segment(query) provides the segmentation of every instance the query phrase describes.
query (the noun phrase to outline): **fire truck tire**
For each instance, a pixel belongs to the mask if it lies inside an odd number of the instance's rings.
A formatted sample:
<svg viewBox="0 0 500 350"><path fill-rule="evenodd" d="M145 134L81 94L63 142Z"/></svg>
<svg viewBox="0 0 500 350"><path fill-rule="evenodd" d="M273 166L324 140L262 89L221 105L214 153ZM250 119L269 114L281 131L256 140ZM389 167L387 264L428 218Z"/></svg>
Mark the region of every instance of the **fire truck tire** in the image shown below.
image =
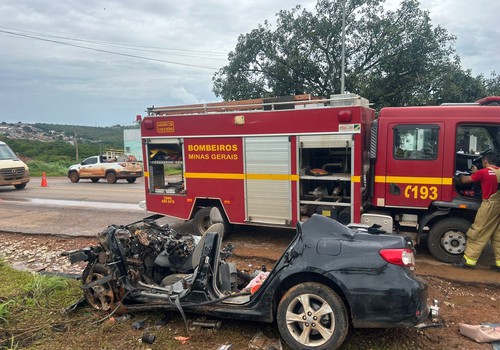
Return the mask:
<svg viewBox="0 0 500 350"><path fill-rule="evenodd" d="M431 226L427 239L427 245L429 250L433 257L442 262L449 263L460 262L461 259L465 250L466 242L466 233L471 224L468 220L461 218L454 217L444 219Z"/></svg>
<svg viewBox="0 0 500 350"><path fill-rule="evenodd" d="M350 208L345 208L339 211L338 216L337 221L343 224L344 225L348 225L351 221L351 219Z"/></svg>
<svg viewBox="0 0 500 350"><path fill-rule="evenodd" d="M211 225L210 214L211 207L205 207L200 209L195 213L193 220L194 234L196 235L200 235L200 236L204 235L209 226Z"/></svg>
<svg viewBox="0 0 500 350"><path fill-rule="evenodd" d="M91 178L91 180L93 183L97 183L99 180L99 178Z"/></svg>
<svg viewBox="0 0 500 350"><path fill-rule="evenodd" d="M69 176L70 181L73 183L77 183L79 180L79 176L77 172L71 172Z"/></svg>
<svg viewBox="0 0 500 350"><path fill-rule="evenodd" d="M132 183L136 182L136 178L134 177L130 177L132 178L128 178L126 179L128 183Z"/></svg>
<svg viewBox="0 0 500 350"><path fill-rule="evenodd" d="M203 207L197 211L193 218L194 235L198 235L203 236L208 228L212 225L212 221L210 219L210 211L212 207ZM232 230L233 226L224 217L224 237L227 237Z"/></svg>
<svg viewBox="0 0 500 350"><path fill-rule="evenodd" d="M113 171L106 173L106 179L108 183L113 184L117 182L117 178L115 173Z"/></svg>

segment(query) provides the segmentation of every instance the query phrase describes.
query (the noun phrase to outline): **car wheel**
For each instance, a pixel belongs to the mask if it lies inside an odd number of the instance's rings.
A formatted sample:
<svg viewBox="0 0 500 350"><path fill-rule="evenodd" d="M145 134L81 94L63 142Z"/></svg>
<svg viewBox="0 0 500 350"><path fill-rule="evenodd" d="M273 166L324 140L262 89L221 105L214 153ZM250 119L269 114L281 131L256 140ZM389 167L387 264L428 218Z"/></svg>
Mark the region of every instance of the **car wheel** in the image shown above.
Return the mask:
<svg viewBox="0 0 500 350"><path fill-rule="evenodd" d="M73 183L77 183L79 180L80 179L78 173L76 172L71 172L69 176L70 181Z"/></svg>
<svg viewBox="0 0 500 350"><path fill-rule="evenodd" d="M93 183L97 183L99 180L99 178L91 178L91 180Z"/></svg>
<svg viewBox="0 0 500 350"><path fill-rule="evenodd" d="M26 183L24 183L15 185L13 186L18 190L24 189L26 187Z"/></svg>
<svg viewBox="0 0 500 350"><path fill-rule="evenodd" d="M135 183L136 182L136 178L134 177L130 178L128 178L126 179L128 183Z"/></svg>
<svg viewBox="0 0 500 350"><path fill-rule="evenodd" d="M433 257L442 262L449 263L459 262L462 258L466 245L466 233L471 224L468 220L461 218L454 217L442 220L431 226L427 239L427 245L429 250Z"/></svg>
<svg viewBox="0 0 500 350"><path fill-rule="evenodd" d="M344 304L340 297L332 290L324 285L313 282L308 282L297 285L289 290L283 297L278 305L277 316L277 323L281 336L290 347L294 349L313 349L317 350L336 349L343 343L348 331L348 315Z"/></svg>
<svg viewBox="0 0 500 350"><path fill-rule="evenodd" d="M117 178L115 173L114 172L110 172L106 175L106 179L108 183L113 184L117 182Z"/></svg>
<svg viewBox="0 0 500 350"><path fill-rule="evenodd" d="M91 283L102 279L111 274L110 270L102 264L96 263L97 264L88 265L83 272L82 277L82 281L84 289L84 297L90 305L96 309L105 311L113 309L116 305L115 303L119 301L124 294L122 288L115 287L112 281L94 284L90 287L86 287Z"/></svg>

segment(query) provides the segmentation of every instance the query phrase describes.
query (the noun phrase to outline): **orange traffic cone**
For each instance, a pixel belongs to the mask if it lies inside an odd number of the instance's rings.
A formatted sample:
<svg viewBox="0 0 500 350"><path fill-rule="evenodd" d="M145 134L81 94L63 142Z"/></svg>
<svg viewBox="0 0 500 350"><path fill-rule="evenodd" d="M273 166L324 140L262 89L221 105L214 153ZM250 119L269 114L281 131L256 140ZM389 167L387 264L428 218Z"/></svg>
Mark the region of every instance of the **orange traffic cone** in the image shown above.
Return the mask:
<svg viewBox="0 0 500 350"><path fill-rule="evenodd" d="M46 174L44 171L42 174L41 185L41 187L48 187L47 181Z"/></svg>

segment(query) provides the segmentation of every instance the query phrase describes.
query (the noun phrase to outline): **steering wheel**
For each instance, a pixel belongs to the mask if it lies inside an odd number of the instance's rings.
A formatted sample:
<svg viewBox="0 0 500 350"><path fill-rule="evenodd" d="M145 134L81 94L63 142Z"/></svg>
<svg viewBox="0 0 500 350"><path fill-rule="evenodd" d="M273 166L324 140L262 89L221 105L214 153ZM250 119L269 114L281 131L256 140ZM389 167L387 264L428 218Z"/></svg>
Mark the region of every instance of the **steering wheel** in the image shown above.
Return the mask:
<svg viewBox="0 0 500 350"><path fill-rule="evenodd" d="M472 160L473 163L477 162L486 154L493 151L492 150L491 148L489 149L488 149L482 152L476 157Z"/></svg>

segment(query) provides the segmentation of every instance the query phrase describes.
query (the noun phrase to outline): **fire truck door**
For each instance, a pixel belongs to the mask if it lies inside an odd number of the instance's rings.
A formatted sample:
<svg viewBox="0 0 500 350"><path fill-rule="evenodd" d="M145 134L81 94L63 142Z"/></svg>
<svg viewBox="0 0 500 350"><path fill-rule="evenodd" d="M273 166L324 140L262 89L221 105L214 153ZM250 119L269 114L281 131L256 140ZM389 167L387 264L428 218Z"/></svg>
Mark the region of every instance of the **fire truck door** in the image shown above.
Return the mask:
<svg viewBox="0 0 500 350"><path fill-rule="evenodd" d="M268 137L246 137L244 142L245 154L245 175L246 220L250 222L285 225L290 223L291 219L291 186L289 175L291 172L291 159L290 142L288 136L272 136Z"/></svg>
<svg viewBox="0 0 500 350"><path fill-rule="evenodd" d="M433 124L390 124L388 129L387 156L385 183L385 206L427 208L434 200L440 200L443 182L443 169L444 147L445 141L444 126L441 122Z"/></svg>

